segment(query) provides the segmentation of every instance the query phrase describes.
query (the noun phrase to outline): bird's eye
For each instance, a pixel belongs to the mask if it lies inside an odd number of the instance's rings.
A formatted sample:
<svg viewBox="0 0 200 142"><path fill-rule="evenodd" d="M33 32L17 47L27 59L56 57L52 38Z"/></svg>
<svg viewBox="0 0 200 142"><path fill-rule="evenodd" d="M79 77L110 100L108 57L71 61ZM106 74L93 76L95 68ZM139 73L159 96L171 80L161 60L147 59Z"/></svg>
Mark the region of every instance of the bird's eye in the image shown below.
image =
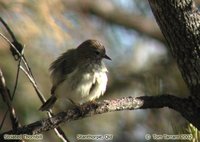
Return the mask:
<svg viewBox="0 0 200 142"><path fill-rule="evenodd" d="M98 55L101 53L99 51L95 51L95 54Z"/></svg>

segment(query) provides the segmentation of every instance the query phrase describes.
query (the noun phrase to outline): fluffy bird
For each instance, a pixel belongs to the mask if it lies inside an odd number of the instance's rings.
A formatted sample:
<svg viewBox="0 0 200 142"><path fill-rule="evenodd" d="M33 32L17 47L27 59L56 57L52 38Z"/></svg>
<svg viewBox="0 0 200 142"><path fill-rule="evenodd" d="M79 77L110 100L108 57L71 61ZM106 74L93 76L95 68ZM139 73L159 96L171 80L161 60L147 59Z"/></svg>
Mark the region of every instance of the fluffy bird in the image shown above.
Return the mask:
<svg viewBox="0 0 200 142"><path fill-rule="evenodd" d="M108 55L107 57L105 48L99 41L90 39L85 41L79 45L76 49L71 49L65 52L52 63L50 67L52 83L51 96L40 108L41 111L47 111L53 107L57 103L59 99L64 100L68 100L72 102L76 105L80 105L87 102L92 101L104 94L106 90L107 83L108 77L107 79L107 74L108 70L102 61L102 59L106 59L111 60L111 59Z"/></svg>

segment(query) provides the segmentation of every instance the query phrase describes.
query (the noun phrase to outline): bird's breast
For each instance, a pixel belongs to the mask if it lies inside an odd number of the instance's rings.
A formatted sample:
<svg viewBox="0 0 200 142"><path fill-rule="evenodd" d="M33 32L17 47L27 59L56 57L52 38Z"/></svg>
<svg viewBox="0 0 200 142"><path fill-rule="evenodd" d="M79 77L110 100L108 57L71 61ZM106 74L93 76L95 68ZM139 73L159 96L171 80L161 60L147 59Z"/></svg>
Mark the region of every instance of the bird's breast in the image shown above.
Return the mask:
<svg viewBox="0 0 200 142"><path fill-rule="evenodd" d="M95 68L91 69L84 68L87 70L78 69L67 75L65 80L64 80L62 84L60 84L56 90L56 95L62 96L66 98L70 99L74 102L78 104L81 104L95 99L103 95L106 89L107 81L107 69L104 67L96 69Z"/></svg>

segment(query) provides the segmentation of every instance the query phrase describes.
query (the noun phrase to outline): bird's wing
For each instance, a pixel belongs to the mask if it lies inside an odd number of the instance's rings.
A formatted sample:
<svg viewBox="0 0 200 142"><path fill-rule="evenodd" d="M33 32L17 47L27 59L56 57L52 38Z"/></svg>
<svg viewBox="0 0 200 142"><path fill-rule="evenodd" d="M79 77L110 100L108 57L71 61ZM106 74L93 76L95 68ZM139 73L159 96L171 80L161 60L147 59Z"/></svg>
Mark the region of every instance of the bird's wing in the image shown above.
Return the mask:
<svg viewBox="0 0 200 142"><path fill-rule="evenodd" d="M57 86L61 83L66 79L68 74L72 73L77 65L76 52L76 50L75 49L71 49L64 53L57 59L52 63L50 67L51 75L53 86L51 90L52 95L53 94Z"/></svg>

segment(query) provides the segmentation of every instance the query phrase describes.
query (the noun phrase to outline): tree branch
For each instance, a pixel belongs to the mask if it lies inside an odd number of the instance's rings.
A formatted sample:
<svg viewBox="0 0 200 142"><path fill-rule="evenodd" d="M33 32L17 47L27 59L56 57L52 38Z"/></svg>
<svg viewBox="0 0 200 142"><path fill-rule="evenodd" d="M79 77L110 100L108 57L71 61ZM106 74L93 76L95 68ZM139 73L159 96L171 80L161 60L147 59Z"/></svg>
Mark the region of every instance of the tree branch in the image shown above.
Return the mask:
<svg viewBox="0 0 200 142"><path fill-rule="evenodd" d="M6 88L6 83L2 72L0 68L0 94L1 94L4 101L7 105L10 115L10 118L12 125L13 130L15 130L20 126L21 126L19 122L18 121L17 115L16 115L14 107L12 105L11 96L9 92L7 86Z"/></svg>
<svg viewBox="0 0 200 142"><path fill-rule="evenodd" d="M200 54L200 35L199 31L200 19L200 13L195 5L193 0L160 0L162 1L156 0L149 0L150 5L152 9L153 13L160 28L169 45L169 49L176 60L180 71L185 82L190 90L193 101L197 107L200 107L200 93L199 95L200 87L200 58L199 60Z"/></svg>
<svg viewBox="0 0 200 142"><path fill-rule="evenodd" d="M162 94L164 95L156 96L152 96L130 97L126 97L119 99L109 100L105 100L101 102L97 102L84 104L78 109L77 108L71 109L65 112L61 112L57 114L51 118L49 118L32 123L17 129L16 131L11 130L0 135L0 139L1 137L2 139L4 134L37 134L46 131L50 130L59 126L60 123L67 122L84 118L93 116L93 115L105 113L110 112L126 110L146 109L153 108L159 108L168 107L175 110L179 112L187 119L191 121L189 118L194 117L195 121L197 121L196 119L200 117L199 113L194 114L187 110L187 106L191 106L189 107L190 109L193 105L194 106L190 100L190 98L180 98L172 95L166 94ZM200 120L198 120L198 124L194 124L198 128L200 128Z"/></svg>
<svg viewBox="0 0 200 142"><path fill-rule="evenodd" d="M10 50L12 54L16 61L19 60L18 70L18 72L20 68L25 74L28 78L32 84L41 102L44 103L46 101L43 95L39 89L37 85L33 75L31 69L28 64L24 55L23 54L23 48L21 43L17 41L17 40L14 34L5 21L0 17L0 20L2 23L6 28L11 36L13 40L13 42L12 42L6 37L1 33L0 32L0 36L6 40L10 45ZM63 131L60 127L56 128L54 130L57 136L64 142L69 142L68 138L67 137ZM11 113L12 114L11 117L12 122L16 122L14 123L18 124L18 122L16 118L13 117L15 117L15 113L14 108L13 108L9 105L11 101L8 103L9 109L10 111L13 110ZM25 68L23 68L21 64L21 59L24 64ZM3 119L1 126L3 125L4 119L5 118L6 118L7 113L6 113L4 118ZM12 100L13 96L14 98L15 89L17 88L14 88L14 92L11 99ZM50 112L48 116L51 117L51 116ZM17 84L18 76L16 82ZM15 87L17 85L16 83Z"/></svg>

